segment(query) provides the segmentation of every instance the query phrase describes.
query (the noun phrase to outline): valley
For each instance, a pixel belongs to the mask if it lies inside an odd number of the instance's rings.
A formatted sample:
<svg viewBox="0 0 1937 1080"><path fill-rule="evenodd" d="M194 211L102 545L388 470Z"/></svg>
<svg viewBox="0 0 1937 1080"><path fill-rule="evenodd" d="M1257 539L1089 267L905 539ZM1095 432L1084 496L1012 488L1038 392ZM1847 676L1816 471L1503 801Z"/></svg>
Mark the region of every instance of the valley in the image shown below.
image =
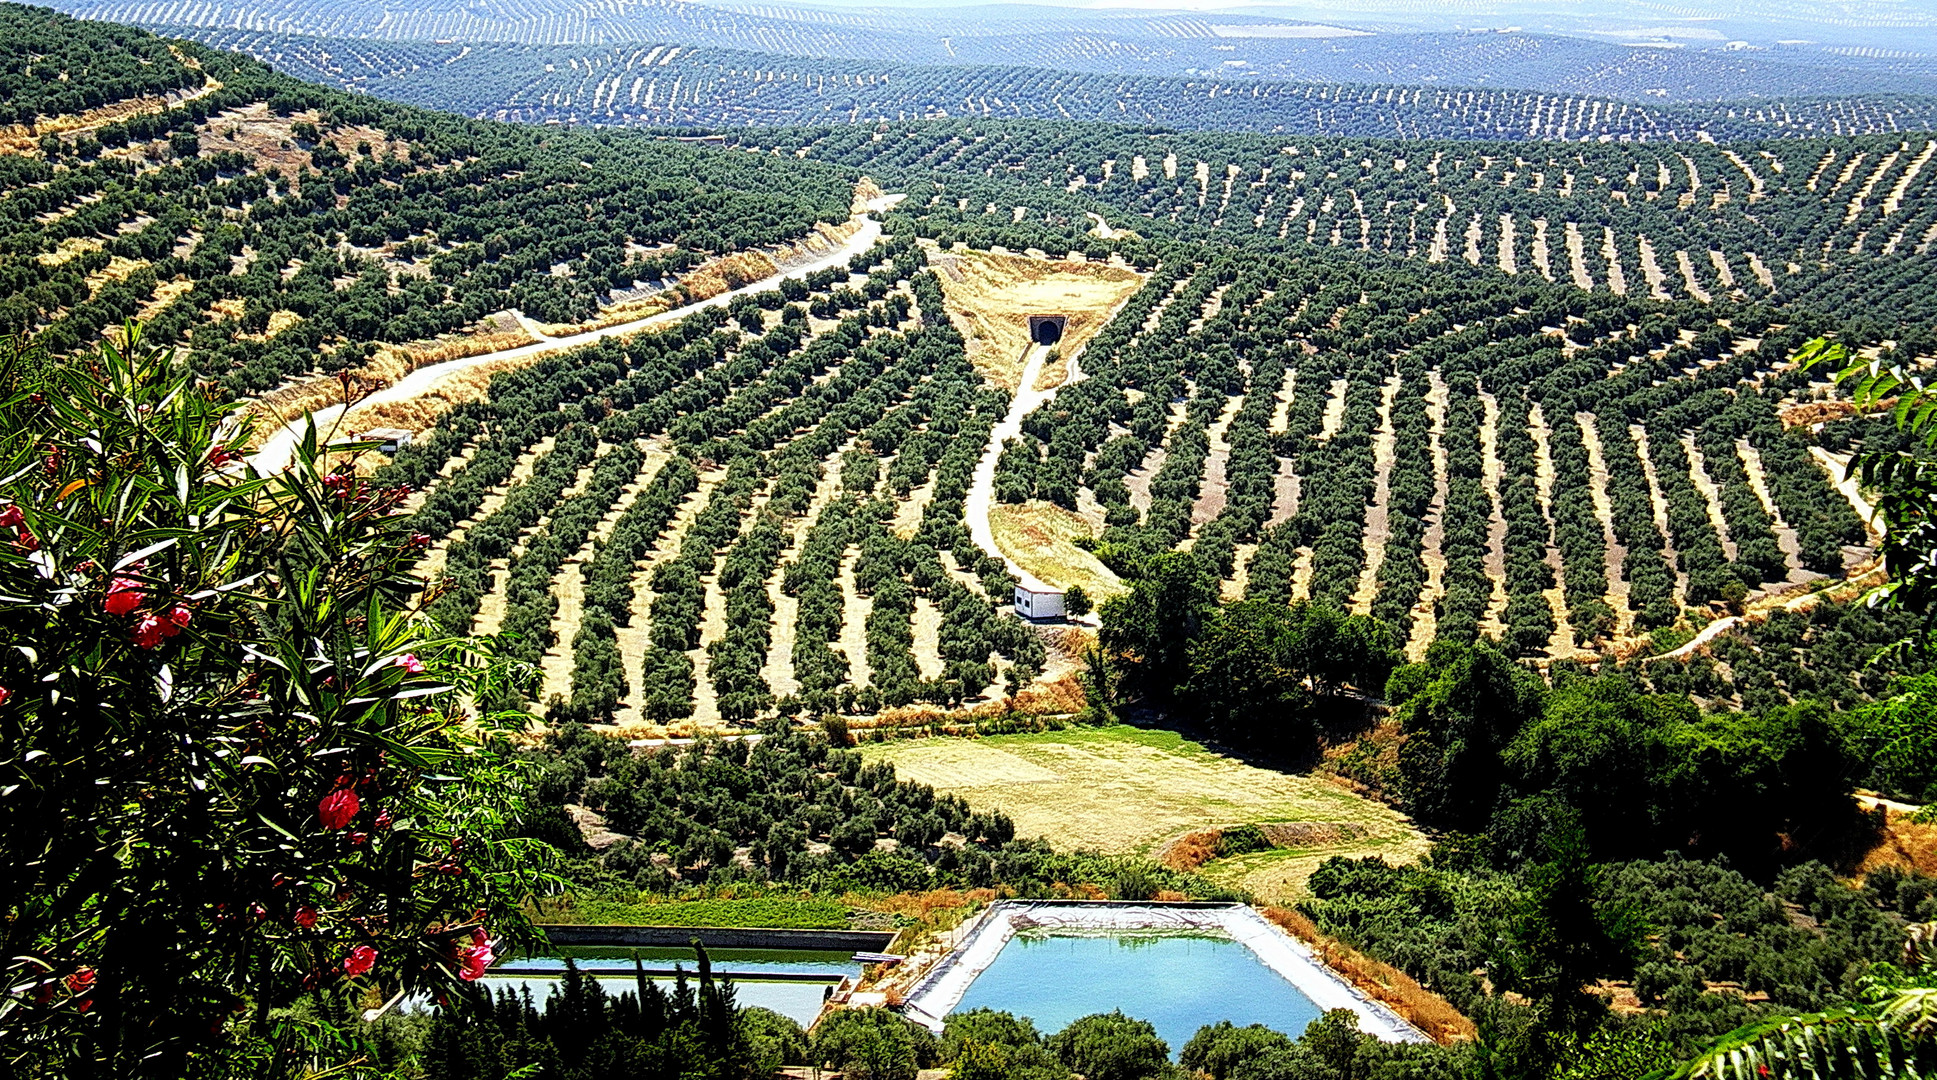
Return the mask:
<svg viewBox="0 0 1937 1080"><path fill-rule="evenodd" d="M1763 42L1774 15L1687 15L1624 38L1546 14L1535 30L1402 19L1022 7L947 12L683 3L396 8L279 0L267 5L0 7L0 762L6 956L0 1049L28 1075L767 1078L826 1068L860 1080L1694 1080L1736 1060L1803 1077L1792 1036L1844 1065L1883 1045L1923 1062L1937 874L1929 526L1937 152L1922 54L1881 51L1869 9L1779 16L1846 36Z"/></svg>

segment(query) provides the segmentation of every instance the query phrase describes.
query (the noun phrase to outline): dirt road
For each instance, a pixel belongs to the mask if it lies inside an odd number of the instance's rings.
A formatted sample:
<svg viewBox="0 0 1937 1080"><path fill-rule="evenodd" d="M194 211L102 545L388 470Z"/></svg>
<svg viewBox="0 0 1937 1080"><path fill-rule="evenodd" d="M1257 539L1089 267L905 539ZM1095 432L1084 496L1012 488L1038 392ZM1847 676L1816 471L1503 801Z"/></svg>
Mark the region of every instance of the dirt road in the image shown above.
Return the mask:
<svg viewBox="0 0 1937 1080"><path fill-rule="evenodd" d="M965 502L965 512L972 538L978 547L991 556L1003 560L1008 570L1024 587L1040 591L1052 591L1050 587L1023 569L999 549L995 541L989 519L996 463L1004 443L1020 434L1022 419L1040 405L1052 399L1058 388L1035 389L1051 346L1031 345L1008 413L991 431L990 440L976 468ZM1081 377L1076 356L1068 359L1070 371L1062 385L1069 385Z"/></svg>
<svg viewBox="0 0 1937 1080"><path fill-rule="evenodd" d="M882 233L881 225L868 214L858 216L859 227L849 239L833 251L784 272L707 299L636 320L569 336L544 338L531 344L425 366L358 403L362 407L409 401L426 393L439 381L479 365L534 358L669 324L706 308L727 304L739 296L764 291L786 278L803 278L817 271L842 264L873 246ZM263 476L289 465L307 423L313 420L322 442L347 434L338 430L346 409L339 405L318 410L291 422L265 439L250 463ZM899 197L890 195L868 201L869 213L891 206Z"/></svg>

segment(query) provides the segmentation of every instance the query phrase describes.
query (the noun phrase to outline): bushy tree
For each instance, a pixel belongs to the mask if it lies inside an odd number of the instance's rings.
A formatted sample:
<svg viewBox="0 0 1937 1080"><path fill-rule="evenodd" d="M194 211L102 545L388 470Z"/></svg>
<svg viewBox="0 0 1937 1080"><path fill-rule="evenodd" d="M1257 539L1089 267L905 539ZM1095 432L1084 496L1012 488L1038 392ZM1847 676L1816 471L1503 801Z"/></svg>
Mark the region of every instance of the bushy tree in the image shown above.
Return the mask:
<svg viewBox="0 0 1937 1080"><path fill-rule="evenodd" d="M1538 677L1487 645L1461 646L1443 642L1434 645L1424 664L1396 670L1388 697L1404 699L1396 714L1407 736L1398 758L1407 804L1420 820L1463 831L1477 831L1489 820L1507 776L1500 755L1528 720L1540 713L1544 689Z"/></svg>
<svg viewBox="0 0 1937 1080"><path fill-rule="evenodd" d="M10 541L0 548L0 771L0 910L8 993L0 1007L0 1047L12 1066L36 1075L228 1075L250 1059L296 1069L340 1051L317 1033L349 1003L438 994L480 975L498 949L532 939L518 903L546 885L547 846L516 839L528 774L507 755L502 736L523 717L467 716L465 705L503 676L463 642L439 637L415 614L414 539L391 516L404 491L367 484L350 463L333 472L310 435L291 470L257 479L237 462L246 433L170 349L145 349L131 325L122 343L58 365L17 344L0 349L0 517Z"/></svg>
<svg viewBox="0 0 1937 1080"><path fill-rule="evenodd" d="M1112 597L1102 606L1103 628L1099 640L1104 649L1122 660L1124 692L1168 701L1188 676L1190 646L1217 607L1217 582L1202 561L1190 553L1166 553L1144 561L1129 593Z"/></svg>
<svg viewBox="0 0 1937 1080"><path fill-rule="evenodd" d="M1029 1019L981 1007L948 1017L941 1040L941 1060L950 1066L952 1080L1065 1080L1070 1069L1048 1050L1045 1041Z"/></svg>
<svg viewBox="0 0 1937 1080"><path fill-rule="evenodd" d="M1066 1066L1090 1080L1149 1080L1167 1075L1172 1068L1167 1045L1148 1022L1127 1017L1121 1011L1095 1014L1077 1019L1048 1040L1049 1047Z"/></svg>
<svg viewBox="0 0 1937 1080"><path fill-rule="evenodd" d="M812 1056L823 1067L837 1069L860 1080L913 1080L918 1070L934 1063L939 1049L931 1032L887 1008L839 1009L820 1021L813 1034Z"/></svg>

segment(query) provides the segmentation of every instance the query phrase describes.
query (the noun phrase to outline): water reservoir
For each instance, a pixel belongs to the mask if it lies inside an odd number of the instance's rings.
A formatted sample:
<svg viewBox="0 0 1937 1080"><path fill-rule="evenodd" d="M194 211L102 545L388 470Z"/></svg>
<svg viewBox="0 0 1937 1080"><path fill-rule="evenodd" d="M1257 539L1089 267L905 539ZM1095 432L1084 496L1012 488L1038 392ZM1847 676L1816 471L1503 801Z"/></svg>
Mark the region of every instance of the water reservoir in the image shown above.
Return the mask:
<svg viewBox="0 0 1937 1080"><path fill-rule="evenodd" d="M812 1023L821 1007L825 992L843 977L859 975L864 966L854 961L851 951L772 949L709 949L713 972L732 976L738 1003L744 1006L761 1006L788 1016L805 1026ZM566 957L572 959L582 970L597 977L608 994L631 992L635 986L634 954L650 978L671 988L674 967L684 968L690 983L695 981L695 957L692 948L654 947L556 947L551 956L516 958L493 968L484 983L493 990L529 988L535 1002L541 1003L561 979Z"/></svg>
<svg viewBox="0 0 1937 1080"><path fill-rule="evenodd" d="M1151 1022L1175 1055L1201 1026L1226 1019L1240 1026L1257 1022L1295 1037L1321 1012L1317 1005L1242 943L1211 935L1174 934L1068 935L1024 931L1007 942L992 964L977 976L954 1011L986 1007L1032 1018L1039 1030L1051 1034L1081 1016L1114 1010Z"/></svg>
<svg viewBox="0 0 1937 1080"><path fill-rule="evenodd" d="M957 931L950 951L915 976L904 998L904 1013L940 1033L948 1015L981 1006L1030 1017L1044 1033L1053 1033L1080 1016L1116 1010L1151 1023L1176 1053L1202 1025L1226 1019L1238 1025L1261 1023L1294 1037L1325 1010L1349 1009L1361 1031L1389 1041L1424 1042L1426 1034L1379 1002L1371 1000L1254 908L1234 903L1108 902L1016 899L996 901Z"/></svg>

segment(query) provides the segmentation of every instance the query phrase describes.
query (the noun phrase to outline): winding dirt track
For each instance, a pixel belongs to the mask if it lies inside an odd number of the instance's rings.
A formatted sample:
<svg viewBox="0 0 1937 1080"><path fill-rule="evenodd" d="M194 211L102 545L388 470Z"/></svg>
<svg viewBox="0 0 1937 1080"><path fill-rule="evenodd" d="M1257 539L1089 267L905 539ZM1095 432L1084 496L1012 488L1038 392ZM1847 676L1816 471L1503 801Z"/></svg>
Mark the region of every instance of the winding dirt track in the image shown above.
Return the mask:
<svg viewBox="0 0 1937 1080"><path fill-rule="evenodd" d="M988 444L976 467L965 503L965 511L972 539L985 552L1004 561L1008 569L1026 588L1047 592L1049 588L1002 552L995 541L989 519L996 463L1004 443L1020 434L1023 417L1053 396L1058 388L1036 389L1049 347L1032 344L1008 413L992 430ZM1077 381L1081 376L1076 366L1076 357L1072 356L1070 374L1063 386Z"/></svg>
<svg viewBox="0 0 1937 1080"><path fill-rule="evenodd" d="M673 323L700 310L726 304L740 296L765 291L785 278L799 278L844 263L872 247L882 234L881 225L866 213L858 217L859 229L839 247L811 261L778 274L707 299L643 318L574 335L541 339L529 345L428 365L358 403L358 408L414 400L447 377L483 364L530 359ZM265 475L288 466L308 424L313 422L322 441L333 439L346 411L342 404L315 411L288 423L267 438L250 460L257 473ZM868 200L869 213L885 209L899 198L893 195Z"/></svg>

